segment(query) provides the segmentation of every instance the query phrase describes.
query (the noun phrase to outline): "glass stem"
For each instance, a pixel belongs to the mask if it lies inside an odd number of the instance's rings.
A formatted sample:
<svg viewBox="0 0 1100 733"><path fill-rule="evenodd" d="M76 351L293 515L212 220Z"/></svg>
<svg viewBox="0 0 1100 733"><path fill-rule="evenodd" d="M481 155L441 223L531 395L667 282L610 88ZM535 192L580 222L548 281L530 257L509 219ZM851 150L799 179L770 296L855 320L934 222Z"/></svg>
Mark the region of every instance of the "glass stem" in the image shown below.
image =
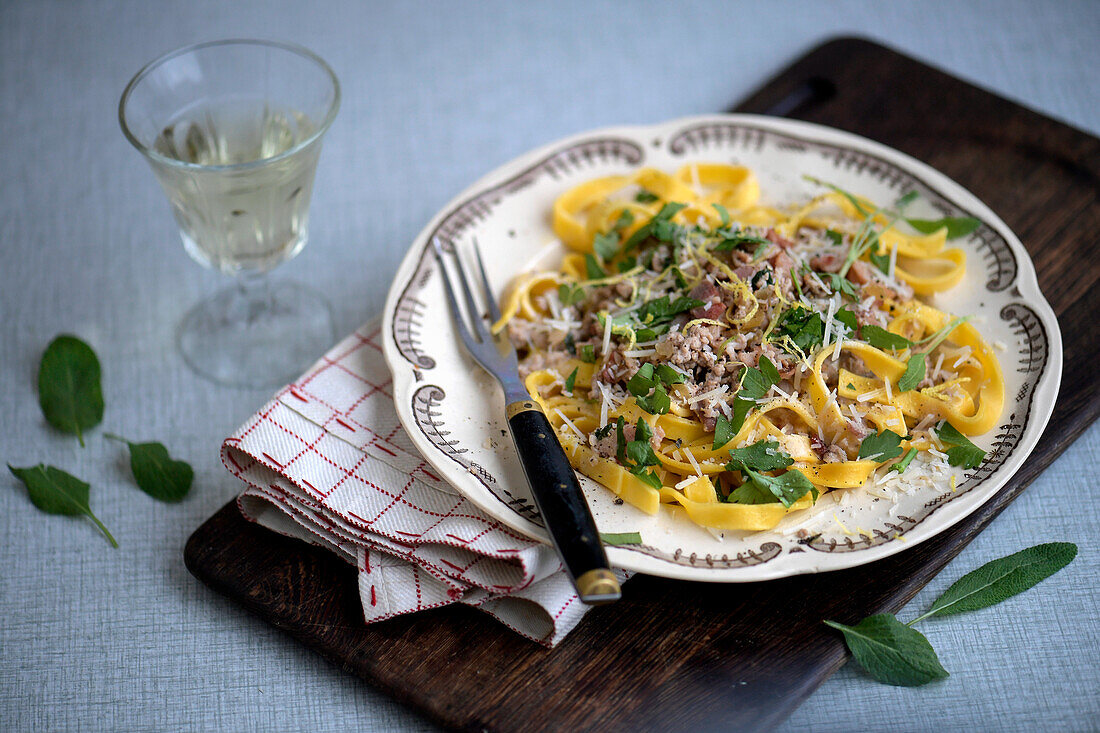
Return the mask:
<svg viewBox="0 0 1100 733"><path fill-rule="evenodd" d="M273 303L273 293L270 280L266 272L256 271L243 271L237 275L237 297L231 305L232 312L228 314L231 321L252 323L261 318L266 313L270 311Z"/></svg>

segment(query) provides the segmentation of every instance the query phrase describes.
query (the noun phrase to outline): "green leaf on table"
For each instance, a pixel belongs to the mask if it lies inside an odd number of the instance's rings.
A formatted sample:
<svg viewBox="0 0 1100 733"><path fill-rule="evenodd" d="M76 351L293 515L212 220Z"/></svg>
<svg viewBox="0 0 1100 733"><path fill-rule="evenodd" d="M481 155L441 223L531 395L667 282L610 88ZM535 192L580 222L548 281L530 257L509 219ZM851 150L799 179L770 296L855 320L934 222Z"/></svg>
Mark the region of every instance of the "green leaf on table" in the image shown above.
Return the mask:
<svg viewBox="0 0 1100 733"><path fill-rule="evenodd" d="M969 234L979 227L982 222L972 217L946 217L936 220L914 219L907 219L908 223L919 232L929 234L945 227L947 228L947 239L955 239Z"/></svg>
<svg viewBox="0 0 1100 733"><path fill-rule="evenodd" d="M185 462L172 459L164 446L158 442L132 442L113 434L105 434L108 438L126 443L130 453L130 465L133 476L140 489L153 498L166 502L178 502L185 498L193 482L193 471L190 465Z"/></svg>
<svg viewBox="0 0 1100 733"><path fill-rule="evenodd" d="M969 469L977 468L985 458L986 452L979 448L947 421L943 421L936 428L936 434L939 438L948 448L946 454L950 465Z"/></svg>
<svg viewBox="0 0 1100 733"><path fill-rule="evenodd" d="M81 446L85 445L82 432L95 426L102 420L104 407L100 381L101 375L100 365L95 353L87 344L74 336L62 335L57 337L49 344L42 357L38 373L38 389L40 406L47 421L54 427L64 432L76 434Z"/></svg>
<svg viewBox="0 0 1100 733"><path fill-rule="evenodd" d="M639 532L625 532L623 533L600 533L599 536L602 543L607 546L634 545L640 545L642 541Z"/></svg>
<svg viewBox="0 0 1100 733"><path fill-rule="evenodd" d="M906 368L903 374L899 379L897 383L898 389L902 392L910 391L916 387L925 377L926 372L925 353L913 353L907 361Z"/></svg>
<svg viewBox="0 0 1100 733"><path fill-rule="evenodd" d="M849 650L860 665L875 680L897 686L919 686L948 676L948 672L943 669L932 646L921 633L897 620L893 614L883 613L867 617L854 626L849 626L826 619L825 624L842 632Z"/></svg>
<svg viewBox="0 0 1100 733"><path fill-rule="evenodd" d="M88 516L96 525L113 547L118 548L118 543L107 529L91 511L89 502L90 488L89 484L55 467L42 464L24 468L17 468L8 464L9 470L26 486L30 500L38 509L49 514L68 516Z"/></svg>
<svg viewBox="0 0 1100 733"><path fill-rule="evenodd" d="M901 436L889 430L885 430L878 434L872 433L862 440L858 454L858 460L873 457L878 463L898 457L903 453L900 446Z"/></svg>
<svg viewBox="0 0 1100 733"><path fill-rule="evenodd" d="M928 617L950 615L992 606L1032 587L1067 565L1076 557L1078 549L1074 543L1054 542L1037 545L1005 557L991 561L965 575L949 587L933 604L928 612L914 621Z"/></svg>

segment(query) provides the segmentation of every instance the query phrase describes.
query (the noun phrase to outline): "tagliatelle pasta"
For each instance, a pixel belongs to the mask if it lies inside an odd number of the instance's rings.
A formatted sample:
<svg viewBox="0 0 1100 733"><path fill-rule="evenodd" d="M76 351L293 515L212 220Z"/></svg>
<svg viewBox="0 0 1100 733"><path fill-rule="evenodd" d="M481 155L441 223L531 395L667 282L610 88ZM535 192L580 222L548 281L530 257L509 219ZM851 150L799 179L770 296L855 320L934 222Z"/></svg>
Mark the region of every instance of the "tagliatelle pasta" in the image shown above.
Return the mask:
<svg viewBox="0 0 1100 733"><path fill-rule="evenodd" d="M904 472L919 453L944 464L974 468L985 455L965 437L987 433L998 423L1004 402L1004 380L995 354L972 324L916 299L957 286L965 273L965 252L947 245L947 226L926 233L909 228L904 213L913 196L882 206L819 181L825 192L798 206L764 205L754 172L744 167L697 162L670 174L653 169L588 181L560 195L551 212L553 230L568 250L557 271L527 273L517 278L504 299L498 330L505 328L519 352L528 390L549 417L573 466L645 513L656 514L662 505L678 505L693 522L715 529L762 530L774 527L785 515L810 507L824 492L859 488L891 471Z"/></svg>

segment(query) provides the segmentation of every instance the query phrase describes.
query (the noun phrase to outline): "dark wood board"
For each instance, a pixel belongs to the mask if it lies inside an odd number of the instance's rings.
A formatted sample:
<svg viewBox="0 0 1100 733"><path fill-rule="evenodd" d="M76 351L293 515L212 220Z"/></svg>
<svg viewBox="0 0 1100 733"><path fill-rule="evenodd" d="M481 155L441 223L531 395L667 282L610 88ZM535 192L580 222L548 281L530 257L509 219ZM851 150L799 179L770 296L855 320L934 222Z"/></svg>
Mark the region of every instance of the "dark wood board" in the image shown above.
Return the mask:
<svg viewBox="0 0 1100 733"><path fill-rule="evenodd" d="M1100 407L1093 371L1100 349L1098 280L1100 276L1100 140L865 40L843 38L819 46L736 107L736 111L782 114L857 132L920 158L957 180L998 212L1025 243L1037 266L1041 286L1058 315L1065 343L1062 389L1051 422L1033 456L1000 493L971 516L937 538L889 558L859 568L756 584L702 584L639 576L626 583L622 602L593 610L556 650L544 650L465 606L445 608L366 626L362 619L354 569L331 554L247 523L230 503L192 534L184 552L187 566L198 578L342 667L449 727L470 730L765 730L781 721L846 660L842 640L820 623L824 617L851 623L870 613L899 610L1099 415Z"/></svg>

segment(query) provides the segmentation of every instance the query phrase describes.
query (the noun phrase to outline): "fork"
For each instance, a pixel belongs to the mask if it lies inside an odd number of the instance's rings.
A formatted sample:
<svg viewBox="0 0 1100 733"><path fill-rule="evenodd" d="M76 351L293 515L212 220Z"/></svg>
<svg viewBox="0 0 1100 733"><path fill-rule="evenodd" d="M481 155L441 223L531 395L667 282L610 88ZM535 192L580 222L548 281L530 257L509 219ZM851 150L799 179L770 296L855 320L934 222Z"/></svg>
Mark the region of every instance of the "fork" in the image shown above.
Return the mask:
<svg viewBox="0 0 1100 733"><path fill-rule="evenodd" d="M483 369L496 378L503 389L507 422L530 488L554 547L582 602L595 605L613 602L621 596L618 580L610 569L598 532L576 476L542 408L528 393L519 376L516 351L506 337L493 335L477 303L457 249L454 246L454 267L464 298L469 324L464 316L445 264L443 248L437 236L432 243L456 326L464 346ZM499 321L501 314L491 291L479 249L475 240L473 246L480 277L480 290L493 322Z"/></svg>

